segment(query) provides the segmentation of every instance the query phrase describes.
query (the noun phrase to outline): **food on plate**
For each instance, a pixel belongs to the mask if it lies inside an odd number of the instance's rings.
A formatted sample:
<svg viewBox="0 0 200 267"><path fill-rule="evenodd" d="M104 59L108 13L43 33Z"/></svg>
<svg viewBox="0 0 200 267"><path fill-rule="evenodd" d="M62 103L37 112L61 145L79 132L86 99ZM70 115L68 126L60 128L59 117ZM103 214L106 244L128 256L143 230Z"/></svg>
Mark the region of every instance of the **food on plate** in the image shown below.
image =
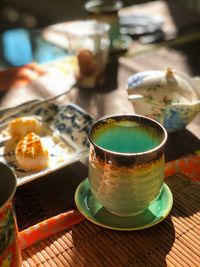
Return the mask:
<svg viewBox="0 0 200 267"><path fill-rule="evenodd" d="M40 134L41 133L42 125L36 118L32 117L19 117L14 119L9 123L8 128L10 134L13 138L20 139L27 135L28 133L33 132L36 134Z"/></svg>
<svg viewBox="0 0 200 267"><path fill-rule="evenodd" d="M43 169L47 167L49 162L49 153L42 143L41 138L37 135L35 133L31 132L32 133L28 133L25 137L20 140L16 147L15 152L16 159L20 166L25 169L28 170L39 170Z"/></svg>

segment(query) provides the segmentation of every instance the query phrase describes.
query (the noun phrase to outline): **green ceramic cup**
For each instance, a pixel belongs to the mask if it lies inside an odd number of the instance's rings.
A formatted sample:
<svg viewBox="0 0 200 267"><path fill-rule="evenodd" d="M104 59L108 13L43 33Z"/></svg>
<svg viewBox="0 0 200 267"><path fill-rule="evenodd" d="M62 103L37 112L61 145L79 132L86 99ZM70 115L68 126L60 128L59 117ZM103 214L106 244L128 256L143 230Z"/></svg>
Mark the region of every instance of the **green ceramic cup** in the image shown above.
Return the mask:
<svg viewBox="0 0 200 267"><path fill-rule="evenodd" d="M89 133L90 146L89 161L89 178L91 190L97 201L103 205L107 210L116 215L121 216L134 216L144 211L152 201L154 201L159 195L163 186L165 160L164 159L164 148L167 138L167 133L163 126L154 120L140 115L116 115L99 120L93 125Z"/></svg>

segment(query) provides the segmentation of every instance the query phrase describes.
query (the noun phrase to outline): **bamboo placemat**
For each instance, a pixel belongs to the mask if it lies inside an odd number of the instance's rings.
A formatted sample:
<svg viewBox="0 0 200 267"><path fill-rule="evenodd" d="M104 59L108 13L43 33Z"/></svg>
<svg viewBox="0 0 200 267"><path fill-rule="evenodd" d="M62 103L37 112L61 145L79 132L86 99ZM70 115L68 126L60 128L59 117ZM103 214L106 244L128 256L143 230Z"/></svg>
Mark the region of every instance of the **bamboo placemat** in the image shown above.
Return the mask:
<svg viewBox="0 0 200 267"><path fill-rule="evenodd" d="M200 200L199 196L200 190L200 186L199 182L194 182L188 179L183 174L177 173L172 176L168 177L166 181L172 191L174 199L173 207L169 216L161 223L151 228L139 231L128 232L124 232L108 230L93 224L86 220L70 228L40 242L33 246L26 249L22 252L23 262L23 267L42 266L110 266L120 267L129 266L199 266L200 260L200 252L199 248L200 242Z"/></svg>

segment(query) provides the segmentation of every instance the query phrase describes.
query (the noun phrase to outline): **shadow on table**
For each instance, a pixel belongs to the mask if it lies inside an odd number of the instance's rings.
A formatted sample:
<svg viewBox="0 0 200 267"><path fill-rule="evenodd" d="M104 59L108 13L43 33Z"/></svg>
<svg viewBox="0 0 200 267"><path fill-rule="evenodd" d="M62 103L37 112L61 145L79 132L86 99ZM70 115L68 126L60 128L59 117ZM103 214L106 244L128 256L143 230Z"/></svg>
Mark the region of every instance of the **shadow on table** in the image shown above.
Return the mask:
<svg viewBox="0 0 200 267"><path fill-rule="evenodd" d="M192 215L198 213L200 206L199 194L200 188L200 184L193 182L183 175L178 173L166 179L166 182L169 186L173 194L174 201L172 209L169 216L162 222L148 229L132 232L124 232L108 230L95 225L87 221L84 222L72 228L72 235L74 245L79 252L81 258L87 266L130 266L159 266L163 267L168 265L167 260L172 263L177 256L171 249L175 241L175 230L178 229L176 233L176 238L180 237L195 227L196 223L196 219L193 219ZM180 221L176 219L181 218Z"/></svg>
<svg viewBox="0 0 200 267"><path fill-rule="evenodd" d="M91 114L96 117L102 116L98 113L104 113L105 98L104 95L117 89L118 85L118 57L119 56L115 55L111 57L110 57L105 73L105 81L103 85L95 87L96 88L78 88L78 86L72 95L72 101L83 108Z"/></svg>
<svg viewBox="0 0 200 267"><path fill-rule="evenodd" d="M75 163L54 172L37 179L33 181L18 187L16 192L14 201L16 212L18 227L20 231L40 222L51 217L67 211L76 208L74 198L75 191L80 182L86 178L88 173L87 167L80 162Z"/></svg>
<svg viewBox="0 0 200 267"><path fill-rule="evenodd" d="M187 129L183 129L185 130L174 132L168 133L168 138L165 150L166 158L167 163L169 161L175 160L187 155L191 154L200 149L200 140L194 135L189 131ZM183 143L184 141L184 145Z"/></svg>
<svg viewBox="0 0 200 267"><path fill-rule="evenodd" d="M72 228L72 233L73 243L80 255L76 255L84 262L85 266L122 266L120 267L127 266L168 266L165 259L172 247L175 239L175 231L170 215L166 220L157 225L145 230L125 232L119 231L108 230L95 225L87 221L84 222Z"/></svg>
<svg viewBox="0 0 200 267"><path fill-rule="evenodd" d="M192 217L195 213L198 217L197 212L199 212L200 206L199 191L200 193L200 185L198 182L192 181L191 182L190 178L181 173L175 173L175 174L167 178L166 181L172 192L174 201L173 202L173 207L171 213L174 216L178 218L187 218L186 226L189 229L195 226L196 224ZM191 172L193 167L191 164Z"/></svg>
<svg viewBox="0 0 200 267"><path fill-rule="evenodd" d="M192 5L189 4L190 1L175 1L166 1L173 20L176 26L178 35L182 35L190 33L199 33L200 21L200 11L194 8L192 9ZM199 46L200 42L199 35L196 39L192 40L187 40L187 38L186 37L186 41L172 47L176 50L179 51L186 57L188 66L192 75L199 75L200 70L199 59L200 53ZM194 2L190 4L193 4L198 3L198 1L192 1Z"/></svg>
<svg viewBox="0 0 200 267"><path fill-rule="evenodd" d="M164 266L168 266L168 262L173 263L177 256L172 248L175 242L178 246L178 243L174 240L178 239L195 227L198 223L197 213L200 207L200 201L199 196L200 188L200 184L190 180L182 174L177 173L172 176L167 178L166 182L169 186L172 192L174 201L172 209L169 216L162 222L148 229L137 231L125 231L127 232L108 230L100 227L86 220L82 223L72 228L72 235L74 247L79 252L76 256L82 260L86 266L117 266L121 267L128 266ZM194 219L193 214L196 214ZM176 232L176 239L175 238L175 230Z"/></svg>

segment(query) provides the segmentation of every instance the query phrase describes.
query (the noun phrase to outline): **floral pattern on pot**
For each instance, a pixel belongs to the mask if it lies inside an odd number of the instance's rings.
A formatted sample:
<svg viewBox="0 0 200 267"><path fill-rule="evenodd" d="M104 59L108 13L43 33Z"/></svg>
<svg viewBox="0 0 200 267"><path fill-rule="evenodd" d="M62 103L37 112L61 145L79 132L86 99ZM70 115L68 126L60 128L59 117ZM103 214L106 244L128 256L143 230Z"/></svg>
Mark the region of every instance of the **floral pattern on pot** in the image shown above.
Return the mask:
<svg viewBox="0 0 200 267"><path fill-rule="evenodd" d="M150 117L160 122L169 132L181 130L191 122L200 110L200 78L192 78L183 73L176 73L176 71L170 68L165 71L146 71L133 75L128 79L127 84L128 99L131 101L136 113Z"/></svg>

